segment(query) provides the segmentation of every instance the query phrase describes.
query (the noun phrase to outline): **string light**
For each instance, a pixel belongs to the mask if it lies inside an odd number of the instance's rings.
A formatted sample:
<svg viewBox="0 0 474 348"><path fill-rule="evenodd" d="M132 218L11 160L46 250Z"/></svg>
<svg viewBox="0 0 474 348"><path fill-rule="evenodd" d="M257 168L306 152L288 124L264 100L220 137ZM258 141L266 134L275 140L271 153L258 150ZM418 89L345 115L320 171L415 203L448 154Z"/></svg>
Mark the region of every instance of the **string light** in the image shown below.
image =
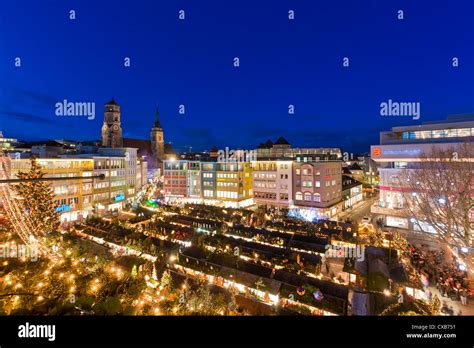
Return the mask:
<svg viewBox="0 0 474 348"><path fill-rule="evenodd" d="M42 240L39 236L34 234L38 230L31 221L28 215L25 215L23 208L18 199L15 199L15 195L10 188L10 185L0 185L0 200L2 203L3 208L11 223L13 230L29 248L37 248L39 254L47 254L49 251L47 247L42 244ZM3 149L0 147L0 168L9 168L11 165L11 161L10 157L4 155ZM8 171L2 170L0 173L0 179L9 179Z"/></svg>

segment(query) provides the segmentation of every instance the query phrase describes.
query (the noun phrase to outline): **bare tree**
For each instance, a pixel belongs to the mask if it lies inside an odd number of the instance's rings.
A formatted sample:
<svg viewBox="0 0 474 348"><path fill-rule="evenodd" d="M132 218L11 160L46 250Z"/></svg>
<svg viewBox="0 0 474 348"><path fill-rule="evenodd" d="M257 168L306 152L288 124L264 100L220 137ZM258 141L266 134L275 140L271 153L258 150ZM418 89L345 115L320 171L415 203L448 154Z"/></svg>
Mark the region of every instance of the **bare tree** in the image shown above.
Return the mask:
<svg viewBox="0 0 474 348"><path fill-rule="evenodd" d="M473 207L474 189L474 144L467 142L445 149L433 146L430 152L422 154L413 168L403 169L399 178L403 193L407 213L414 218L414 222L422 232L428 232L426 226L431 225L435 233L426 233L431 237L436 238L443 243L457 247L471 247L472 229L471 211Z"/></svg>

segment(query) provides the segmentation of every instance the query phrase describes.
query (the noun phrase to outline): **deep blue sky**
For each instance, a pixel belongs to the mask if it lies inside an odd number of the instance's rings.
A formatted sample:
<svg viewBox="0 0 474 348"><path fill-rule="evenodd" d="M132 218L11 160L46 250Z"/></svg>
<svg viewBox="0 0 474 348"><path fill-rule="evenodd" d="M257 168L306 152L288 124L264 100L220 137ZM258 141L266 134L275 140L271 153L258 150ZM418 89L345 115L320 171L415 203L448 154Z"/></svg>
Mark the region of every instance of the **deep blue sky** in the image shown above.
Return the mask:
<svg viewBox="0 0 474 348"><path fill-rule="evenodd" d="M368 151L370 145L378 142L380 131L395 126L445 118L449 114L474 112L474 2L470 0L382 0L307 0L243 0L235 1L211 0L135 1L67 0L2 0L0 7L0 129L6 135L28 140L61 138L81 140L99 139L103 117L103 104L113 96L122 106L122 125L125 137L148 138L155 107L159 103L166 141L182 151L191 144L196 151L216 145L221 148L255 147L258 143L283 135L295 146L338 146L351 151ZM415 121L407 117L386 118L379 115L379 104L387 99L421 102L421 120ZM97 103L96 119L56 117L53 104L64 99L71 101L92 101ZM460 57L460 68L454 69L451 65L452 56ZM397 21L397 9L405 10L405 21ZM345 55L350 58L350 68L342 68L342 59ZM186 21L178 20L178 9L186 10ZM14 68L14 57L22 57L22 68ZM131 68L123 67L123 57L131 57ZM295 10L296 20L289 21L287 15L289 9ZM235 56L241 59L241 68L234 68L232 64ZM178 114L178 104L186 105L186 115ZM288 104L295 104L295 115L288 115ZM76 21L68 18L70 9L76 10Z"/></svg>

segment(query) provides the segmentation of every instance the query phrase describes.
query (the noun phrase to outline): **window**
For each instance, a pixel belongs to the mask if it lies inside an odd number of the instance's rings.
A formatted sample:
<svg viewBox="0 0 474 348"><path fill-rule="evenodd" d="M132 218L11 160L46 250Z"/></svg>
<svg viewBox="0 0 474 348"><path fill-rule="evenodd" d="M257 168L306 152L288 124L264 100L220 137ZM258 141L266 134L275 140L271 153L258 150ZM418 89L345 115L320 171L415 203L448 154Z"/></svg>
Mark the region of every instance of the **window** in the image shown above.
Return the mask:
<svg viewBox="0 0 474 348"><path fill-rule="evenodd" d="M213 196L213 191L211 190L204 190L204 197L213 197L214 195Z"/></svg>
<svg viewBox="0 0 474 348"><path fill-rule="evenodd" d="M296 175L300 175L301 173L300 169L296 169Z"/></svg>
<svg viewBox="0 0 474 348"><path fill-rule="evenodd" d="M471 136L471 129L469 128L461 128L457 130L457 135L460 137L466 137Z"/></svg>
<svg viewBox="0 0 474 348"><path fill-rule="evenodd" d="M320 181L315 181L315 187L320 187L321 185L320 186Z"/></svg>
<svg viewBox="0 0 474 348"><path fill-rule="evenodd" d="M296 200L302 200L303 198L302 194L301 192L297 192L295 196Z"/></svg>
<svg viewBox="0 0 474 348"><path fill-rule="evenodd" d="M313 196L313 201L318 202L322 201L321 200L321 197L319 193L315 193Z"/></svg>
<svg viewBox="0 0 474 348"><path fill-rule="evenodd" d="M433 138L439 138L446 137L447 134L445 130L433 130L432 134Z"/></svg>
<svg viewBox="0 0 474 348"><path fill-rule="evenodd" d="M304 200L307 201L311 201L312 199L312 194L308 192L305 192L304 195Z"/></svg>
<svg viewBox="0 0 474 348"><path fill-rule="evenodd" d="M408 164L407 162L394 162L394 168L407 168Z"/></svg>

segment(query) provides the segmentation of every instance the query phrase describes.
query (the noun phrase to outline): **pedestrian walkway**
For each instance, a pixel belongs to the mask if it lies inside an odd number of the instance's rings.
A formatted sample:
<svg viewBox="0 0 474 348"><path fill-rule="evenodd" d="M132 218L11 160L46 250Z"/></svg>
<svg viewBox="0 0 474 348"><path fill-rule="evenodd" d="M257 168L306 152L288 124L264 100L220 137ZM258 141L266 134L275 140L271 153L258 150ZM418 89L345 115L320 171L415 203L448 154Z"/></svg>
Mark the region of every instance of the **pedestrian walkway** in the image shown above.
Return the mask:
<svg viewBox="0 0 474 348"><path fill-rule="evenodd" d="M463 305L462 305L461 301L454 301L447 297L442 297L440 291L434 286L429 286L428 288L432 294L438 296L441 302L441 304L442 308L443 307L445 303L447 307L453 310L454 315L474 315L474 300L468 300L467 306Z"/></svg>
<svg viewBox="0 0 474 348"><path fill-rule="evenodd" d="M372 205L374 201L373 197L358 202L350 208L341 212L335 216L340 221L344 220L347 217L349 217L360 210L365 208L368 206Z"/></svg>

